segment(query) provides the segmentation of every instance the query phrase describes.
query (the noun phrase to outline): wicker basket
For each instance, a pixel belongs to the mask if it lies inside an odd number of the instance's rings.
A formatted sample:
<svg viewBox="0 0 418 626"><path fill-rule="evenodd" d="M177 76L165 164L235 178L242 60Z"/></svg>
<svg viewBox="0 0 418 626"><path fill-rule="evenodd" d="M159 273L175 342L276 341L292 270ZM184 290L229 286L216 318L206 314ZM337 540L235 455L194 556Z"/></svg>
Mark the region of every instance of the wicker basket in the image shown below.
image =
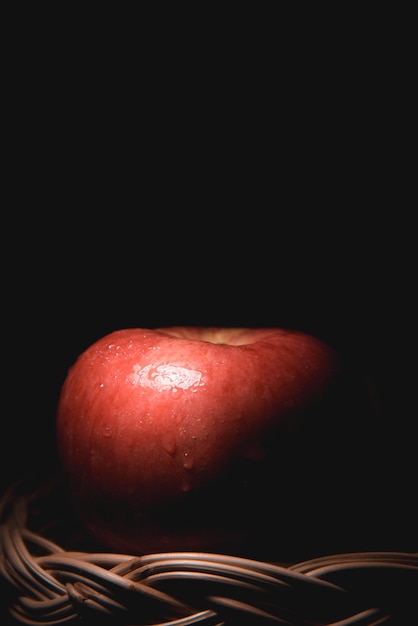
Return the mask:
<svg viewBox="0 0 418 626"><path fill-rule="evenodd" d="M338 626L390 624L412 626L418 623L418 553L370 552L335 554L289 565L282 565L222 554L200 553L165 553L136 556L98 551L91 552L60 495L60 479L45 482L23 481L6 491L0 503L0 596L6 614L15 623L38 625L68 624L80 621L89 624L120 624L144 626L236 626L278 624L305 626Z"/></svg>

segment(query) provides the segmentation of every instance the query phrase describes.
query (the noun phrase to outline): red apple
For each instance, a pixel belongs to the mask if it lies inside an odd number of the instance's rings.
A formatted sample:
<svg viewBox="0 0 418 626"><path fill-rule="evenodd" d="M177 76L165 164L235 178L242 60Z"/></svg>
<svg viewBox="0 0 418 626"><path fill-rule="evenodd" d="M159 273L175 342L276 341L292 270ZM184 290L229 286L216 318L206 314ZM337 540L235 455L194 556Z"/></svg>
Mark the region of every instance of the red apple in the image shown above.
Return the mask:
<svg viewBox="0 0 418 626"><path fill-rule="evenodd" d="M276 532L278 520L286 515L280 496L293 471L283 465L287 447L302 418L313 417L330 392L340 370L340 361L334 350L319 339L302 332L276 328L167 327L152 330L139 328L119 330L100 339L82 353L70 369L63 385L57 408L57 446L71 495L88 532L109 548L135 554L171 550L238 551L250 546L256 534Z"/></svg>

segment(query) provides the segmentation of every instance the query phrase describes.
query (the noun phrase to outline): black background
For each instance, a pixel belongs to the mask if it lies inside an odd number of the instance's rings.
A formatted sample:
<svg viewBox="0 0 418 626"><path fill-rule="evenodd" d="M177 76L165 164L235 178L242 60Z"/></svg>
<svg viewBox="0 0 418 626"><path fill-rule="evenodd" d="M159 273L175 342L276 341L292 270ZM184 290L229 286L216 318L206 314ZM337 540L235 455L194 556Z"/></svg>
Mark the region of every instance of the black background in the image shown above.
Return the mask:
<svg viewBox="0 0 418 626"><path fill-rule="evenodd" d="M416 349L413 308L416 258L411 204L412 170L406 151L408 127L403 116L408 97L394 67L390 78L398 91L398 106L386 100L388 64L373 84L346 67L340 83L334 71L322 75L305 59L299 67L298 84L302 91L296 97L291 77L276 78L279 96L270 89L271 75L241 73L241 80L217 82L209 71L200 82L194 73L180 75L174 66L160 66L158 96L151 76L119 74L119 67L103 63L99 77L95 55L75 66L64 56L56 68L26 55L14 75L9 103L2 227L2 375L1 487L28 473L46 470L55 463L54 419L59 392L69 366L93 341L117 328L182 324L246 326L285 326L305 330L330 342L372 382L378 415L370 465L381 481L373 498L381 512L370 549L416 549L413 500L416 484L414 426L416 415L414 375ZM347 89L347 79L358 89Z"/></svg>

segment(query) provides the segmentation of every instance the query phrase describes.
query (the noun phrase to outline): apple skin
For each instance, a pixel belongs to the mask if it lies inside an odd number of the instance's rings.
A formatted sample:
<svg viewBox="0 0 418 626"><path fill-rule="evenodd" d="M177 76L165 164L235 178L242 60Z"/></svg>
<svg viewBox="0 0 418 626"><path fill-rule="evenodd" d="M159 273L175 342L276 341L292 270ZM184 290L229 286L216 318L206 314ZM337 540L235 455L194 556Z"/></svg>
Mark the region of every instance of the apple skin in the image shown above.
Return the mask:
<svg viewBox="0 0 418 626"><path fill-rule="evenodd" d="M340 359L332 348L320 340L303 332L278 328L173 327L157 329L130 328L115 331L101 338L82 353L69 370L58 401L56 421L57 449L75 506L88 533L99 542L111 549L133 554L178 550L226 551L247 554L256 535L275 533L283 510L277 497L286 478L283 462L289 442L305 419L315 419L317 409L327 397L341 369Z"/></svg>

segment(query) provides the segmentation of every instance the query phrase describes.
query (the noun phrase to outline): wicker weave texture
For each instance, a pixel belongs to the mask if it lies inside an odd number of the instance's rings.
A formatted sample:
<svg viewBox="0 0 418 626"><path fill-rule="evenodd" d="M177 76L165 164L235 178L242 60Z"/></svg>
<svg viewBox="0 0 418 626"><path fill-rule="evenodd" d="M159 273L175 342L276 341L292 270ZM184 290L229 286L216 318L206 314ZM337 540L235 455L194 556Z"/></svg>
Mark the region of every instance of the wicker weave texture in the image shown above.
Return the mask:
<svg viewBox="0 0 418 626"><path fill-rule="evenodd" d="M418 553L367 552L330 555L286 566L223 554L197 553L163 553L138 556L64 549L61 545L47 536L47 531L33 530L31 522L31 514L40 493L13 487L3 496L0 506L0 591L8 614L18 623L35 625L75 623L150 626L236 626L278 624L298 626L366 626L385 624L412 626L418 622Z"/></svg>

